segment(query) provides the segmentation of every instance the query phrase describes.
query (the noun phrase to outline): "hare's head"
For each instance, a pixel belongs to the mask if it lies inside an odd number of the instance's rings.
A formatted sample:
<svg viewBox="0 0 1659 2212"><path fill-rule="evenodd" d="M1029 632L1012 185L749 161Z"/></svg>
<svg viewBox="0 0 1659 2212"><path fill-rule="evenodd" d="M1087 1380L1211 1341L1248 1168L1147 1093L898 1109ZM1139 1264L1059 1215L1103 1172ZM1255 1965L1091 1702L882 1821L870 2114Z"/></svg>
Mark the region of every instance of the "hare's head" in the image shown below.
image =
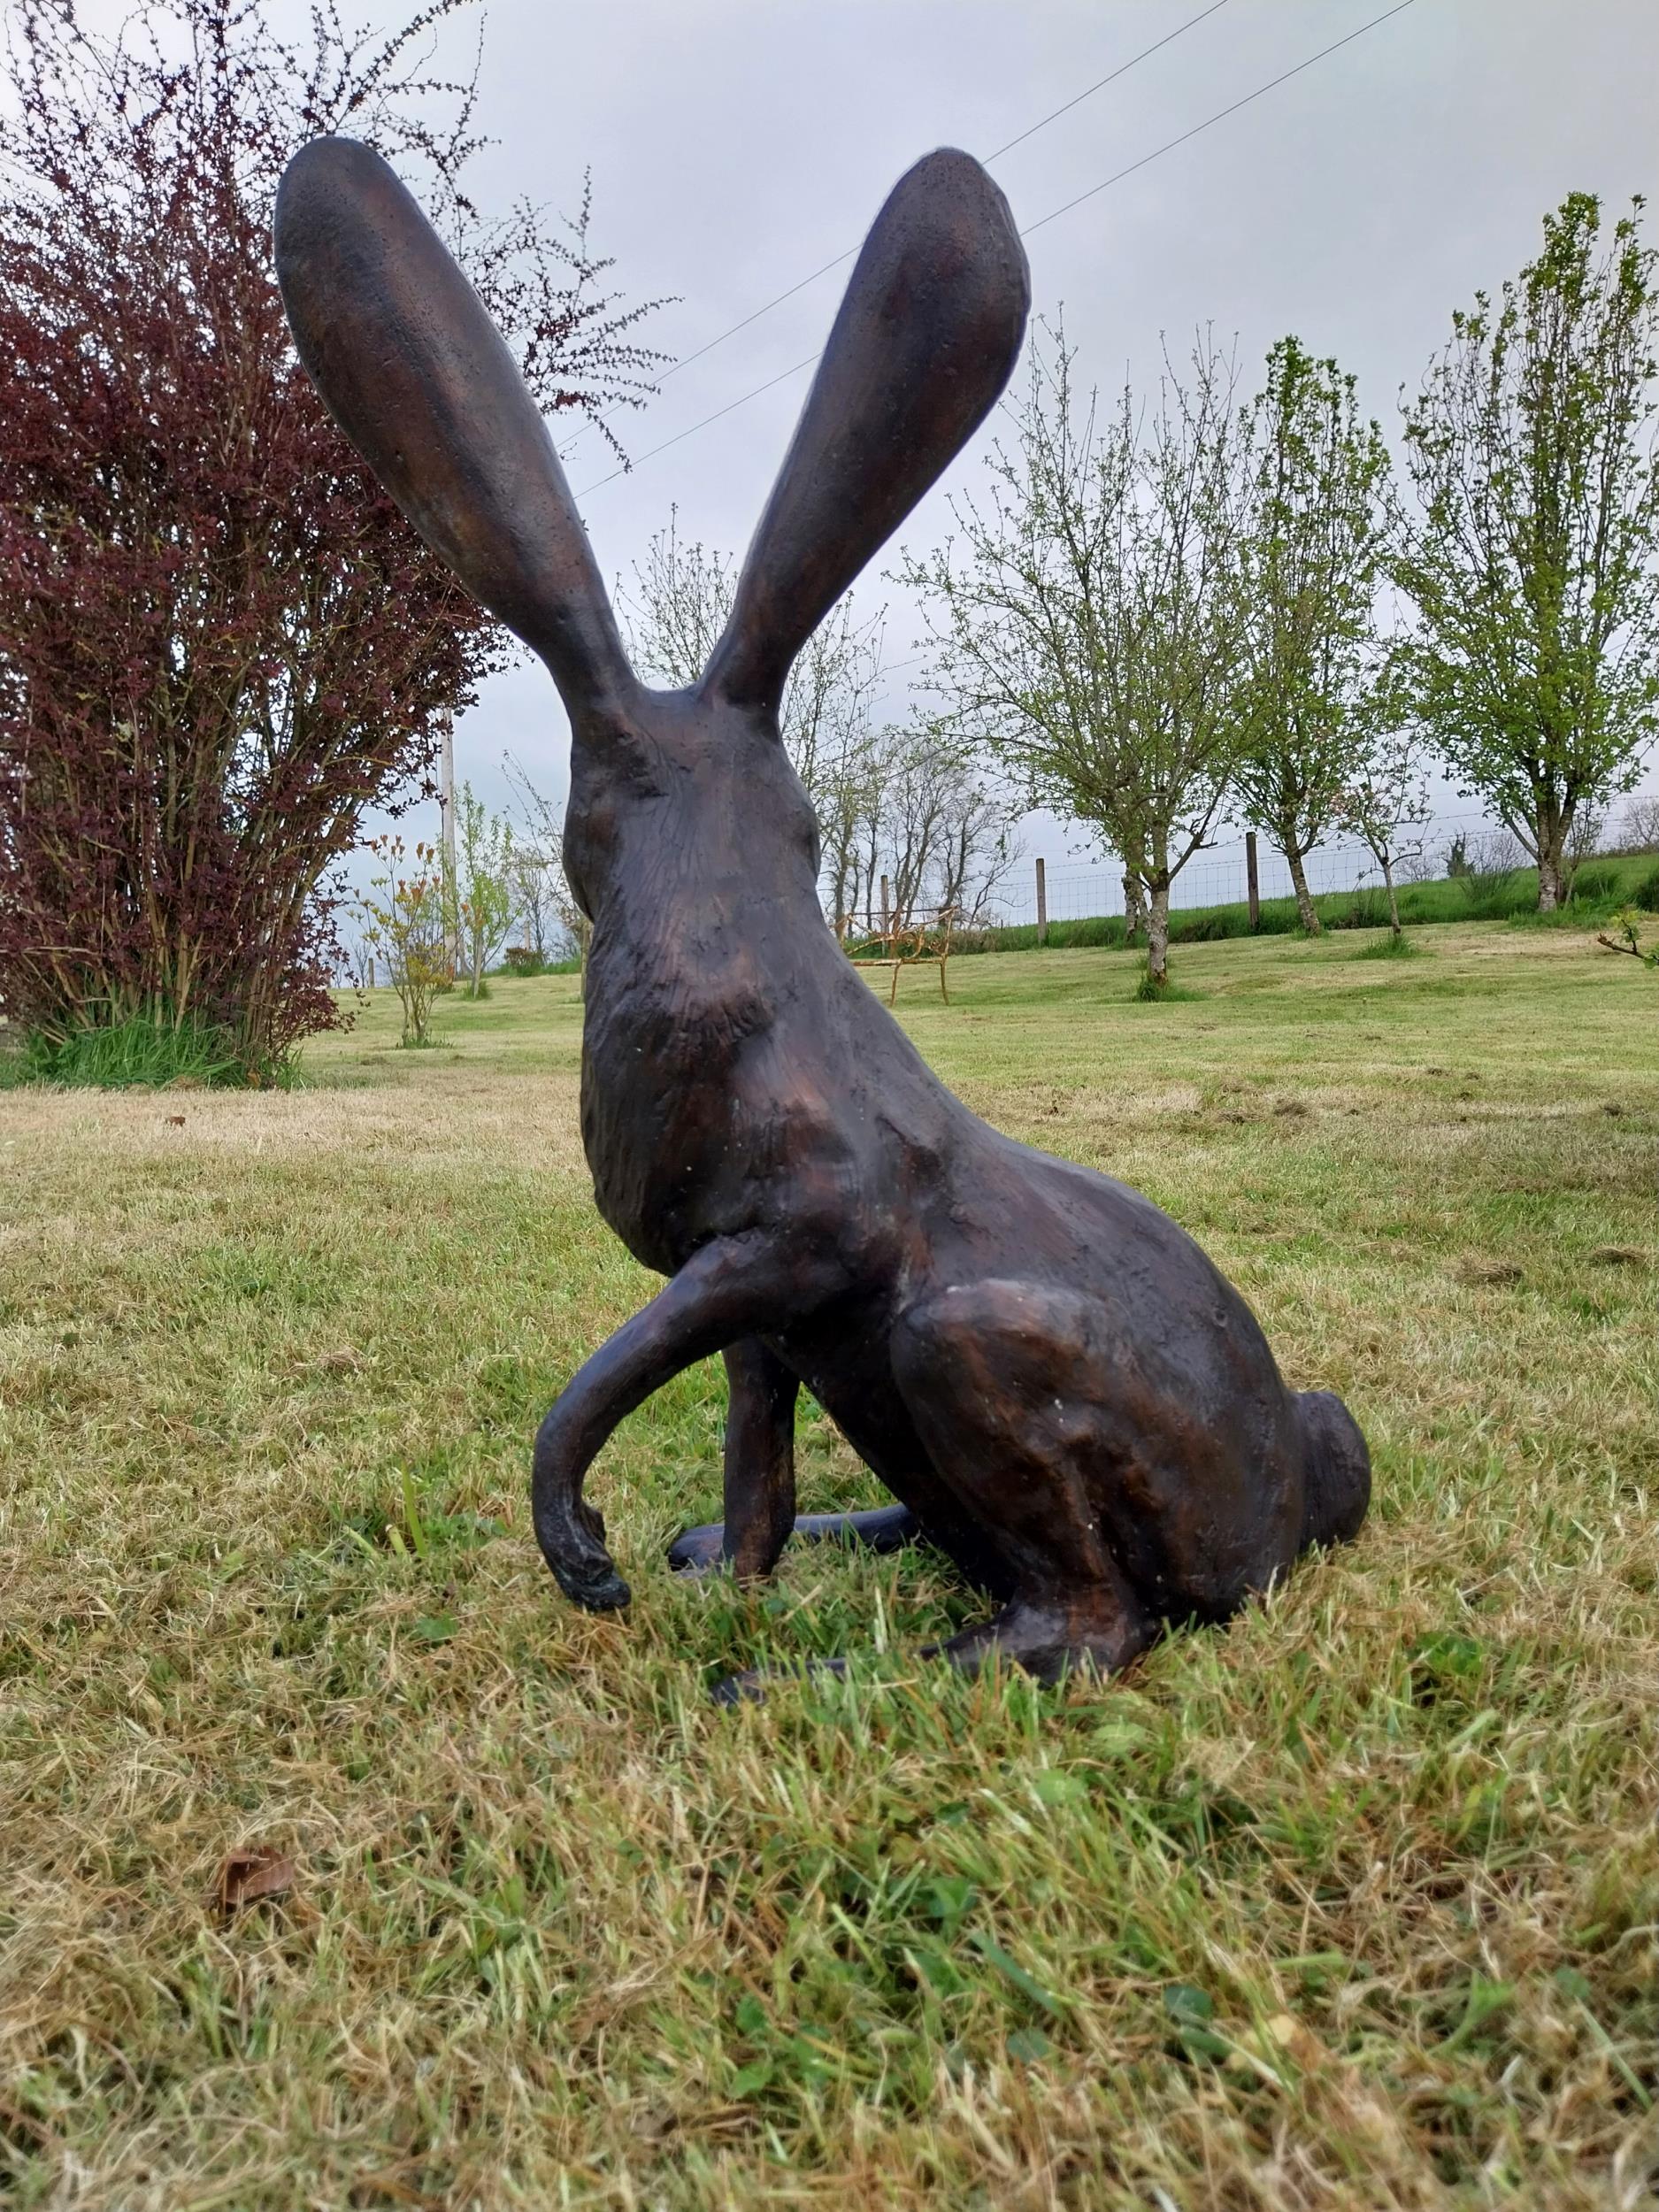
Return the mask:
<svg viewBox="0 0 1659 2212"><path fill-rule="evenodd" d="M742 569L730 622L698 684L681 693L648 691L629 667L599 572L542 419L477 296L391 169L365 145L320 138L289 164L276 202L278 278L302 358L332 412L417 530L483 604L543 658L554 676L572 723L574 766L566 852L589 910L601 904L616 852L670 828L677 846L741 848L747 865L816 878L816 826L778 736L778 706L792 662L816 626L984 419L1014 365L1029 303L1025 260L1004 197L971 156L947 149L925 157L894 188L864 245L792 444Z"/></svg>

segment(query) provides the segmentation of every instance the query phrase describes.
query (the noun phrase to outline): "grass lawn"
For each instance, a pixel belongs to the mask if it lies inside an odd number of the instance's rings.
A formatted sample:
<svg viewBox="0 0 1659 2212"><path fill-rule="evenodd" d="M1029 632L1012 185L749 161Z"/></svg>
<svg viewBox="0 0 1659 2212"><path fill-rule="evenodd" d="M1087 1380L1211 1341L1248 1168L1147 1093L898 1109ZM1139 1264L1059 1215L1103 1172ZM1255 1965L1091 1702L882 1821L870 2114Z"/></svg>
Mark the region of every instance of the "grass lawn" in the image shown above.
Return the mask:
<svg viewBox="0 0 1659 2212"><path fill-rule="evenodd" d="M1133 1180L1189 1226L1256 1304L1291 1381L1340 1389L1371 1437L1378 1484L1366 1532L1223 1631L1174 1635L1119 1684L962 1681L908 1655L977 1607L934 1560L793 1554L767 1593L672 1579L658 1555L677 1527L718 1512L718 1367L688 1373L626 1424L589 1482L636 1598L628 1619L584 1617L560 1599L528 1532L527 1442L560 1381L652 1288L594 1216L575 1122L580 1010L571 978L497 983L487 1004L441 1011L448 1050L402 1053L388 994L287 1094L0 1093L0 2194L17 2203L145 2212L389 2206L1304 2208L1639 2206L1659 2177L1659 979L1567 930L1441 927L1412 960L1357 960L1358 936L1202 944L1178 956L1184 1002L1130 1003L1138 956L1078 949L953 962L950 1007L907 974L898 1010L943 1075L1002 1128ZM706 1682L755 1660L846 1650L865 1656L849 1681L784 1686L760 1709L711 1709ZM822 1418L801 1424L803 1509L880 1498Z"/></svg>

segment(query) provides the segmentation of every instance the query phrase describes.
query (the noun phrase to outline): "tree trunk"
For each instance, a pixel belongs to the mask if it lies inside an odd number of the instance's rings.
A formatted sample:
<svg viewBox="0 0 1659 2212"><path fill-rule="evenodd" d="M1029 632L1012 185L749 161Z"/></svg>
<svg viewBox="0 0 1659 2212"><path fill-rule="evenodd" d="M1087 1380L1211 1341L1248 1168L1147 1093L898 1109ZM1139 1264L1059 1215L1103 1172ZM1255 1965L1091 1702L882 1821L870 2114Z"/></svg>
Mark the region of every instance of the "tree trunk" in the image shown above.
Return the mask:
<svg viewBox="0 0 1659 2212"><path fill-rule="evenodd" d="M1557 826L1553 840L1540 834L1538 843L1539 883L1538 912L1554 912L1565 904L1566 888L1563 864L1563 828Z"/></svg>
<svg viewBox="0 0 1659 2212"><path fill-rule="evenodd" d="M1308 887L1304 865L1305 855L1286 843L1281 848L1288 865L1296 900L1300 925L1305 934L1315 936L1322 934L1322 924Z"/></svg>
<svg viewBox="0 0 1659 2212"><path fill-rule="evenodd" d="M1397 941L1402 933L1396 896L1390 855L1385 853L1380 857L1388 905L1392 935Z"/></svg>
<svg viewBox="0 0 1659 2212"><path fill-rule="evenodd" d="M1133 944L1144 935L1147 926L1146 899L1145 888L1140 877L1132 872L1125 872L1122 879L1125 900L1125 944Z"/></svg>
<svg viewBox="0 0 1659 2212"><path fill-rule="evenodd" d="M1164 986L1168 979L1169 907L1169 887L1166 879L1151 886L1147 926L1147 971L1148 979L1156 986Z"/></svg>

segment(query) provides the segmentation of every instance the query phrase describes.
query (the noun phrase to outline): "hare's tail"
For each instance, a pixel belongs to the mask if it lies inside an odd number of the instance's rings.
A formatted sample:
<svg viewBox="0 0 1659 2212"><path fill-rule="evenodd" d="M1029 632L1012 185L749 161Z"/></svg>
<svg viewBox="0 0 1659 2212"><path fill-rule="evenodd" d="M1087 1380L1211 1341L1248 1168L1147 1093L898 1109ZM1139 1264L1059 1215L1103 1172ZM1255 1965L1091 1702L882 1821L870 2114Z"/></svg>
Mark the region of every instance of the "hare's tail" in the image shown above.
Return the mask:
<svg viewBox="0 0 1659 2212"><path fill-rule="evenodd" d="M1362 1433L1342 1402L1333 1394L1320 1391L1300 1394L1294 1402L1304 1438L1305 1500L1302 1547L1327 1546L1353 1538L1363 1525L1370 1504L1371 1483L1369 1451Z"/></svg>

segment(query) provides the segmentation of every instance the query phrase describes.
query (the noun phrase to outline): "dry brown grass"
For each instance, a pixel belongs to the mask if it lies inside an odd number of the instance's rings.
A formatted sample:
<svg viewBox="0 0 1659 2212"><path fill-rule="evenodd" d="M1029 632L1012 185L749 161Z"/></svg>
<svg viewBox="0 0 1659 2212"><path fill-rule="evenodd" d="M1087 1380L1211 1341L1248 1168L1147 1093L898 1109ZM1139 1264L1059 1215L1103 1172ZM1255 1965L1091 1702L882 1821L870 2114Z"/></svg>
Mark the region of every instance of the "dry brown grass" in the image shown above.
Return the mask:
<svg viewBox="0 0 1659 2212"><path fill-rule="evenodd" d="M1378 1503L1364 1537L1220 1632L1172 1637L1120 1686L962 1683L905 1655L972 1604L931 1561L794 1557L771 1595L677 1584L651 1559L679 1523L718 1509L720 1393L712 1371L687 1375L626 1425L595 1478L637 1600L626 1624L572 1613L535 1558L523 1497L527 1437L557 1383L649 1286L595 1220L574 1127L578 1007L562 979L516 985L445 1016L454 1051L397 1054L386 1010L315 1056L313 1087L286 1095L0 1094L0 2186L19 2204L180 2212L388 2205L1240 2207L1645 2206L1659 2173L1659 1871L1653 1724L1659 1671L1658 991L1565 933L1437 931L1417 961L1353 964L1351 942L1220 944L1183 956L1190 1003L1131 1005L1132 959L1091 952L958 961L949 1010L918 994L899 1010L946 1075L1003 1127L1135 1179L1190 1225L1255 1301L1294 1380L1341 1388L1374 1441ZM711 1710L703 1686L736 1662L839 1648L871 1655L849 1682L781 1690L763 1710ZM803 1429L805 1503L875 1499L844 1446L817 1419ZM226 1860L266 1852L274 1893L223 1910Z"/></svg>

